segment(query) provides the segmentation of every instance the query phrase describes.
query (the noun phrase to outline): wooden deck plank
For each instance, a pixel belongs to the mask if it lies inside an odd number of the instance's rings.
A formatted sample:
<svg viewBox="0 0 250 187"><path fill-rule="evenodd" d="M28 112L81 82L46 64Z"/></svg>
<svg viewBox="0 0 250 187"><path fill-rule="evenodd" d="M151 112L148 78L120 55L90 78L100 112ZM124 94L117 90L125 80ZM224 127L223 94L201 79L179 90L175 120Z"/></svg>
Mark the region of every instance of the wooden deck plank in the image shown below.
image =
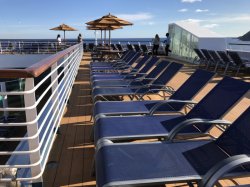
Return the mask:
<svg viewBox="0 0 250 187"><path fill-rule="evenodd" d="M89 54L85 53L82 61L79 70L70 98L69 105L61 122L61 135L58 135L56 139L48 161L54 161L58 162L58 166L54 168L46 168L44 175L45 186L80 186L95 187L95 178L91 176L92 166L94 154L94 146L91 141L90 136L92 129L91 115L92 111L92 104L90 92L89 77L89 62L91 58ZM169 83L168 85L176 89L195 71L194 66L190 65L186 65ZM247 95L223 118L232 121L238 117L250 104L250 94ZM222 76L216 76L193 100L199 101L221 80ZM250 178L240 178L242 179L228 180L224 180L220 182L222 186L225 186L239 184L250 184ZM186 184L172 184L166 186L186 186ZM243 77L244 80L250 82L250 78L247 77ZM219 134L218 130L214 129L212 133ZM158 98L151 95L151 99Z"/></svg>

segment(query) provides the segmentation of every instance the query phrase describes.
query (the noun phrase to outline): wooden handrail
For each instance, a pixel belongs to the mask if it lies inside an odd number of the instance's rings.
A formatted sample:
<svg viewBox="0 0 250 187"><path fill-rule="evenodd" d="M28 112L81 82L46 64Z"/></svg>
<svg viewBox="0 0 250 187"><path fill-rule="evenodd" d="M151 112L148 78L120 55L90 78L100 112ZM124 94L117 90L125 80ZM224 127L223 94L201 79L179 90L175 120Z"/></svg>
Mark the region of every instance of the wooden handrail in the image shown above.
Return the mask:
<svg viewBox="0 0 250 187"><path fill-rule="evenodd" d="M47 70L50 67L67 54L73 51L81 45L82 44L76 44L66 49L48 57L39 61L31 66L24 69L0 69L0 78L32 78L37 77Z"/></svg>

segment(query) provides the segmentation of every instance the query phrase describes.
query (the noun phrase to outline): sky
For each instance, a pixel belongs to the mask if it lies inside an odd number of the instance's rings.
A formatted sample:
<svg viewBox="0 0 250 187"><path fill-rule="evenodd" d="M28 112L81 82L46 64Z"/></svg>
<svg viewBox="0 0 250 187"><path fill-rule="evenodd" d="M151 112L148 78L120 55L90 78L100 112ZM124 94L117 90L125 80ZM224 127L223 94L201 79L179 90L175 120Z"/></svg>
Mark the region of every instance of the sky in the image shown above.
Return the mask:
<svg viewBox="0 0 250 187"><path fill-rule="evenodd" d="M76 38L80 32L84 38L94 38L94 31L90 31L86 30L86 22L99 18L109 13L121 18L125 19L134 23L134 26L128 26L112 32L112 38L151 38L158 34L163 38L168 29L168 24L179 21L195 22L201 26L209 29L223 36L230 37L235 37L243 35L250 30L250 0L153 0L63 0L0 0L0 39L46 39L55 38L57 34L62 34L62 32L48 30L51 28L59 25L63 23L67 24L79 30L77 32L66 32L67 38Z"/></svg>

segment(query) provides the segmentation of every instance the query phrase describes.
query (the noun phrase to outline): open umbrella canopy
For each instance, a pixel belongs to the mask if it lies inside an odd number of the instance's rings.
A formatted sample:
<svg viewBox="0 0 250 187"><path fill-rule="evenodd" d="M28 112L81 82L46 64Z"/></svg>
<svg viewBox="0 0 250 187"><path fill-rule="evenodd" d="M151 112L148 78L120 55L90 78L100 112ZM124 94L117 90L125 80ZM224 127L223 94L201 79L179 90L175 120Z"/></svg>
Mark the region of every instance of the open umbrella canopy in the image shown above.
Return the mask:
<svg viewBox="0 0 250 187"><path fill-rule="evenodd" d="M65 39L65 31L76 31L78 30L65 24L62 24L58 26L50 29L51 30L55 30L64 31L64 41Z"/></svg>
<svg viewBox="0 0 250 187"><path fill-rule="evenodd" d="M122 29L122 27L120 26L110 26L96 25L93 25L85 27L88 29L86 30L109 30Z"/></svg>
<svg viewBox="0 0 250 187"><path fill-rule="evenodd" d="M92 26L98 25L99 26L105 26L108 28L106 29L102 29L105 30L109 30L109 45L111 42L111 34L110 30L115 30L111 28L113 27L111 26L127 26L132 25L134 24L130 22L122 19L110 14L109 12L109 14L102 17L93 21L88 22L85 24Z"/></svg>
<svg viewBox="0 0 250 187"><path fill-rule="evenodd" d="M112 16L109 12L109 14L104 16L101 18L85 23L88 25L99 25L114 26L124 26L133 25L133 23L127 21L119 18L113 15Z"/></svg>

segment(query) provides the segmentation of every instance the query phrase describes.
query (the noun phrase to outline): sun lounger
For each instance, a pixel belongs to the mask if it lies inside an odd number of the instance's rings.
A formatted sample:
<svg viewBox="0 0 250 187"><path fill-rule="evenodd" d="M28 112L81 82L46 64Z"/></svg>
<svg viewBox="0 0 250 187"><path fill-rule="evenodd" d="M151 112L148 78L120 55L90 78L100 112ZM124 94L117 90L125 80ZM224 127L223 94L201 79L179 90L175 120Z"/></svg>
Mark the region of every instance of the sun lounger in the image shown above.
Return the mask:
<svg viewBox="0 0 250 187"><path fill-rule="evenodd" d="M220 179L238 177L249 175L250 151L249 146L250 138L249 134L250 108L248 108L218 139L214 140L179 141L170 140L161 142L141 143L120 143L114 144L110 141L104 142L101 146L97 148L95 158L97 187L102 187L117 186L121 187L126 186L140 186L157 185L173 183L195 183L202 187L212 187ZM208 122L206 125L211 126Z"/></svg>
<svg viewBox="0 0 250 187"><path fill-rule="evenodd" d="M180 103L175 103L174 100L181 101L179 100L189 101L208 83L215 74L211 72L204 70L198 69L192 74L184 84L168 98L169 104L158 108L156 112L167 112L165 111L172 112L179 111L186 106L186 102ZM106 115L110 116L123 115L131 115L148 114L153 111L154 106L163 100L154 101L153 99L148 101L114 101L110 102L108 101L102 102L104 101L99 101L95 103L94 110L93 114L96 120L100 116Z"/></svg>
<svg viewBox="0 0 250 187"><path fill-rule="evenodd" d="M202 100L191 109L188 114L184 115L177 114L161 115L136 116L114 117L107 117L99 118L96 122L94 128L94 134L95 142L101 142L105 139L116 140L125 140L157 138L168 138L171 131L179 125L188 124L194 124L181 132L185 135L194 135L198 136L208 135L210 127L200 124L206 121L215 120L222 118L224 114L232 108L250 89L250 83L228 77L226 77L216 85ZM167 103L168 105L168 101L162 101L162 104ZM195 124L199 124L198 126Z"/></svg>
<svg viewBox="0 0 250 187"><path fill-rule="evenodd" d="M159 63L155 68L146 75L141 77L130 77L129 79L117 80L111 80L107 81L107 80L96 81L92 82L92 89L97 88L104 88L121 87L125 87L140 86L144 85L149 84L155 80L160 74L162 71L167 65L167 63Z"/></svg>
<svg viewBox="0 0 250 187"><path fill-rule="evenodd" d="M246 62L248 62L248 60L245 60L241 59L241 58L237 52L233 51L228 51L228 53L231 58L236 65L237 68L235 76L237 76L239 72L241 69L245 69L246 67Z"/></svg>
<svg viewBox="0 0 250 187"><path fill-rule="evenodd" d="M95 66L90 68L91 73L92 72L99 71L108 71L121 70L126 69L131 67L133 63L135 63L139 58L141 54L140 53L136 53L134 54L133 54L124 62L112 64L104 66L97 66L97 67Z"/></svg>
<svg viewBox="0 0 250 187"><path fill-rule="evenodd" d="M156 80L155 80L150 84L135 87L115 88L111 88L113 89L107 88L97 88L93 89L92 95L92 99L94 102L98 99L96 98L101 98L105 100L107 100L107 96L131 96L131 98L137 96L139 97L145 94L158 94L161 90L165 88L166 83L180 70L183 65L181 64L175 63L171 63L169 66L169 62L165 61L163 61L156 67L162 66L165 68L158 72L162 72Z"/></svg>
<svg viewBox="0 0 250 187"><path fill-rule="evenodd" d="M144 75L148 72L159 59L153 58L147 55L146 54L143 58L139 59L139 61L135 67L130 68L130 70L125 70L120 72L108 73L110 74L104 73L92 73L91 78L90 76L91 81L90 79L91 82L103 80L119 80L135 78L139 77L139 75L143 76Z"/></svg>

